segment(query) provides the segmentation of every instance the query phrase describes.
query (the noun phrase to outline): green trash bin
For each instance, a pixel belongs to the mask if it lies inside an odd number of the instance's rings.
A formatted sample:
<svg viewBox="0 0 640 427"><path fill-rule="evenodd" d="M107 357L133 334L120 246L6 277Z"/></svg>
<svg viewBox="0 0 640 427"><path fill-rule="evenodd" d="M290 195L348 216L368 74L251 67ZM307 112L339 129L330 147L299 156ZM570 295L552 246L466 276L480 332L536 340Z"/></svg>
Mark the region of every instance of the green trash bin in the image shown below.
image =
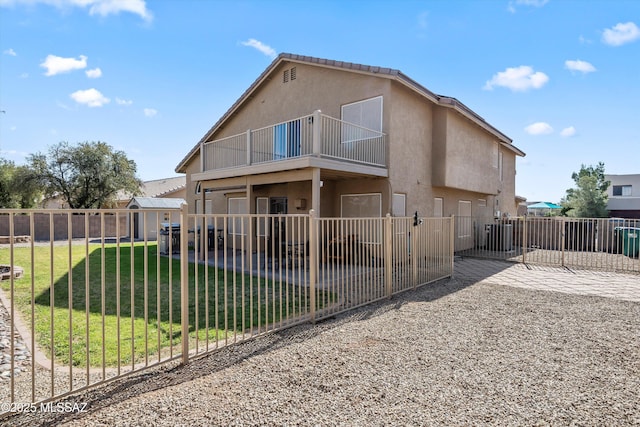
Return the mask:
<svg viewBox="0 0 640 427"><path fill-rule="evenodd" d="M633 258L638 258L640 254L640 228L628 227L623 227L620 229L622 240L622 253L627 256Z"/></svg>

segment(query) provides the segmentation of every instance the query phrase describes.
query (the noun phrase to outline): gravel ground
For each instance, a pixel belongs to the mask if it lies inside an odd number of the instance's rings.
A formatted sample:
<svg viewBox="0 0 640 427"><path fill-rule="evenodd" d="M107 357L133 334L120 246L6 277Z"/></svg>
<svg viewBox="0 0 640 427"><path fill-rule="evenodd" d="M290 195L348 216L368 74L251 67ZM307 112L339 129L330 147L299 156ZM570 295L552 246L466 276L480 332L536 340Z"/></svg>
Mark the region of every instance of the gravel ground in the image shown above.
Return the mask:
<svg viewBox="0 0 640 427"><path fill-rule="evenodd" d="M194 361L187 366L169 365L116 381L67 400L71 403L87 403L87 412L71 414L37 412L4 420L14 426L41 425L99 426L168 425L351 425L360 426L395 425L640 425L640 304L628 301L521 289L485 283L474 284L453 280L437 283L314 325L303 325L252 340Z"/></svg>

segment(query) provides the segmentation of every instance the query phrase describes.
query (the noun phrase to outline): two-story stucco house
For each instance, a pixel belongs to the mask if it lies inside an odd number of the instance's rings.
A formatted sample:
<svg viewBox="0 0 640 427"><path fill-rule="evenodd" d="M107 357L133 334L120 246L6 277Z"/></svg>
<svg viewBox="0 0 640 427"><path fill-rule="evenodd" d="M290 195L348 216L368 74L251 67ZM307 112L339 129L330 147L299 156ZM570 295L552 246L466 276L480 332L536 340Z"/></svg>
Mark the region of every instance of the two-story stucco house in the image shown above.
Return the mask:
<svg viewBox="0 0 640 427"><path fill-rule="evenodd" d="M608 199L607 208L611 217L635 218L640 220L640 174L635 174L613 175L607 174L604 178L612 183L608 189Z"/></svg>
<svg viewBox="0 0 640 427"><path fill-rule="evenodd" d="M446 216L455 215L491 218L495 216L516 215L515 177L516 157L525 155L509 138L455 98L435 94L398 70L281 53L180 162L175 172L187 174L187 200L193 213L220 213L306 213L313 208L320 217L344 217L411 216L417 211L420 216Z"/></svg>

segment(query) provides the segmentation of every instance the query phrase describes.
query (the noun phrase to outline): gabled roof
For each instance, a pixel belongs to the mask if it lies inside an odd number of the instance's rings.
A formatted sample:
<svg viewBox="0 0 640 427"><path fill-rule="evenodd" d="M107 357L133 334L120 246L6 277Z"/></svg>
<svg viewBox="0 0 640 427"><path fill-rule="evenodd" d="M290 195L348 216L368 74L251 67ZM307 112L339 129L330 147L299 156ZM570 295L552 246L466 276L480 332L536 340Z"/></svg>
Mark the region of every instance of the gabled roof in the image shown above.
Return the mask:
<svg viewBox="0 0 640 427"><path fill-rule="evenodd" d="M166 178L148 181L144 181L141 187L139 196L148 197L163 197L163 196L180 190L186 187L186 176L178 176L176 177ZM131 198L133 194L122 191L119 191L117 195L117 200L127 200Z"/></svg>
<svg viewBox="0 0 640 427"><path fill-rule="evenodd" d="M186 177L184 176L174 177L142 182L143 186L142 190L144 196L153 197L162 197L163 195L177 191L186 187Z"/></svg>
<svg viewBox="0 0 640 427"><path fill-rule="evenodd" d="M186 203L185 199L179 198L164 198L142 197L133 197L126 206L128 207L134 204L143 209L145 208L150 209L179 209L182 204Z"/></svg>
<svg viewBox="0 0 640 427"><path fill-rule="evenodd" d="M252 94L282 62L289 62L313 65L372 75L395 80L436 104L445 107L453 109L498 138L502 145L520 156L525 156L524 152L513 146L510 138L488 123L479 115L455 98L435 94L398 70L394 69L326 59L285 53L281 53L261 74L229 109L209 130L177 166L175 172L184 173L186 165L194 155L198 152L200 144L209 140L214 133L246 102L250 99Z"/></svg>

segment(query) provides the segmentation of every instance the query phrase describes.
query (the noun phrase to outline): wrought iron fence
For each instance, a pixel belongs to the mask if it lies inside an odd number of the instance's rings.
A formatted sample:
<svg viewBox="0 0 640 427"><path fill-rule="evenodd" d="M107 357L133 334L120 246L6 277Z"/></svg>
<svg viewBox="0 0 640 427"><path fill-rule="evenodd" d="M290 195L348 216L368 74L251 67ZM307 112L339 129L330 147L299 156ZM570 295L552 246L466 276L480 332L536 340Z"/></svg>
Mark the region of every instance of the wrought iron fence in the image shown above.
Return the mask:
<svg viewBox="0 0 640 427"><path fill-rule="evenodd" d="M492 219L471 217L456 217L455 250L456 255L499 259L527 263L611 271L640 272L640 220L613 218L525 217Z"/></svg>
<svg viewBox="0 0 640 427"><path fill-rule="evenodd" d="M187 363L190 358L264 333L327 317L453 275L453 218L425 218L416 224L412 218L317 218L313 215L189 215L185 204L181 210L0 210L0 263L3 269L0 284L1 308L7 321L0 340L10 356L1 363L0 381L8 386L0 388L0 402L36 403L62 397L171 360Z"/></svg>

